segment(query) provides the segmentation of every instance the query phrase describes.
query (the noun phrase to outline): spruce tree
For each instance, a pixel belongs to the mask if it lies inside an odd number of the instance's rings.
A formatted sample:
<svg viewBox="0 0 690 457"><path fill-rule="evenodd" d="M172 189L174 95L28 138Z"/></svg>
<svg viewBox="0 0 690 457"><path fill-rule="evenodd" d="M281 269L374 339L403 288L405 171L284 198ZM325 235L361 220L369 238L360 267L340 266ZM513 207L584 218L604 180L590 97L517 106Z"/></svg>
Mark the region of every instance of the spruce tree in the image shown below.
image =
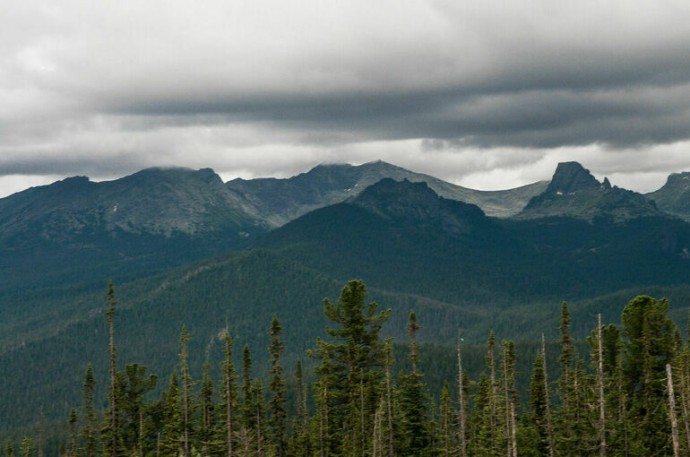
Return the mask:
<svg viewBox="0 0 690 457"><path fill-rule="evenodd" d="M250 405L251 410L254 417L254 426L253 430L254 444L254 449L257 456L261 456L268 451L265 440L266 440L266 419L265 421L266 410L264 400L264 385L262 379L253 379L251 384L250 393L251 400Z"/></svg>
<svg viewBox="0 0 690 457"><path fill-rule="evenodd" d="M504 401L504 411L505 421L504 425L505 431L506 453L506 457L517 457L517 428L516 410L517 406L516 371L516 358L515 347L512 341L503 341L502 364L503 393Z"/></svg>
<svg viewBox="0 0 690 457"><path fill-rule="evenodd" d="M598 314L598 320L596 344L597 349L596 353L597 375L598 406L599 414L599 424L598 422L599 436L599 453L600 457L605 457L607 449L606 440L606 415L604 365L603 334L603 327L601 321L601 314Z"/></svg>
<svg viewBox="0 0 690 457"><path fill-rule="evenodd" d="M145 440L150 427L147 418L147 408L144 401L144 396L156 387L157 379L155 375L146 375L147 367L137 364L127 364L124 373L121 400L122 422L121 426L125 448L130 450L129 454L142 457L145 453Z"/></svg>
<svg viewBox="0 0 690 457"><path fill-rule="evenodd" d="M682 449L686 454L690 455L690 348L686 342L678 357L677 366L677 371L679 374L680 406L683 425L682 428L684 436L682 442Z"/></svg>
<svg viewBox="0 0 690 457"><path fill-rule="evenodd" d="M385 415L386 419L385 424L386 425L385 430L387 437L385 440L384 448L386 452L381 453L389 457L393 457L395 454L394 442L396 430L394 426L393 409L393 380L392 382L393 355L392 344L390 339L385 341L384 345L385 363Z"/></svg>
<svg viewBox="0 0 690 457"><path fill-rule="evenodd" d="M538 441L537 448L541 456L553 456L551 421L550 414L550 401L548 391L548 381L546 369L544 345L542 349L538 351L534 362L530 390L529 407L530 405L530 421L538 437Z"/></svg>
<svg viewBox="0 0 690 457"><path fill-rule="evenodd" d="M121 377L117 370L117 358L115 340L115 325L116 303L115 293L112 281L108 283L107 301L108 307L106 312L109 338L109 371L110 383L108 392L109 404L109 408L106 415L106 422L103 435L106 455L110 457L118 457L122 452L122 435L120 425L120 407L119 403L121 395L120 382Z"/></svg>
<svg viewBox="0 0 690 457"><path fill-rule="evenodd" d="M247 344L243 347L242 362L242 383L243 405L242 410L243 426L248 429L253 428L254 420L255 416L251 405L252 401L251 396L251 387L252 383L251 370L252 366L251 353Z"/></svg>
<svg viewBox="0 0 690 457"><path fill-rule="evenodd" d="M203 367L201 385L199 392L199 399L198 404L200 411L200 419L198 427L198 437L200 444L202 457L208 457L212 452L215 418L215 410L213 400L214 389L211 374L211 364L207 359Z"/></svg>
<svg viewBox="0 0 690 457"><path fill-rule="evenodd" d="M411 366L411 372L400 376L400 386L399 399L402 418L402 435L404 439L401 448L401 455L409 455L422 456L428 454L431 440L429 428L430 418L428 412L428 405L429 399L424 390L422 375L418 370L418 352L416 340L416 334L419 328L416 315L413 311L409 316L408 333L410 339L409 348L409 354Z"/></svg>
<svg viewBox="0 0 690 457"><path fill-rule="evenodd" d="M5 449L5 456L8 457L13 457L15 456L13 447L12 442L9 438L6 442Z"/></svg>
<svg viewBox="0 0 690 457"><path fill-rule="evenodd" d="M92 364L88 364L86 370L84 381L82 386L83 406L83 414L84 422L82 432L82 441L84 445L83 453L84 457L96 457L98 450L98 444L100 440L97 414L95 409L94 400L96 382L95 381Z"/></svg>
<svg viewBox="0 0 690 457"><path fill-rule="evenodd" d="M295 368L295 405L296 413L293 420L292 433L289 440L287 454L292 457L303 456L308 456L312 454L311 448L309 428L309 418L307 406L307 387L305 380L303 366L301 360L297 360Z"/></svg>
<svg viewBox="0 0 690 457"><path fill-rule="evenodd" d="M32 457L33 452L35 448L35 446L32 438L30 437L24 437L21 442L20 451L20 453L21 457Z"/></svg>
<svg viewBox="0 0 690 457"><path fill-rule="evenodd" d="M441 391L440 400L439 420L440 430L437 450L437 454L443 457L452 457L454 448L453 432L454 428L450 391L447 383L444 383Z"/></svg>
<svg viewBox="0 0 690 457"><path fill-rule="evenodd" d="M380 384L383 377L383 369L385 362L383 347L379 334L381 327L390 316L390 310L378 312L376 303L365 304L366 290L364 283L360 281L350 281L343 289L336 305L326 299L324 303L324 314L335 326L326 328L327 333L334 341L317 340L317 348L309 353L322 362L317 371L321 381L320 393L328 392L322 404L327 413L328 423L320 428L329 430L327 442L329 455L359 455L370 447L372 423L378 405Z"/></svg>
<svg viewBox="0 0 690 457"><path fill-rule="evenodd" d="M162 455L178 455L184 452L183 446L184 436L184 422L182 408L182 402L179 384L177 374L173 372L170 379L167 391L162 399L163 418L162 423L162 429L160 433L158 446L162 451Z"/></svg>
<svg viewBox="0 0 690 457"><path fill-rule="evenodd" d="M69 415L68 422L68 446L67 451L69 457L77 457L77 422L78 418L76 409L72 408Z"/></svg>
<svg viewBox="0 0 690 457"><path fill-rule="evenodd" d="M559 360L561 371L561 376L558 382L559 393L561 398L560 413L554 425L557 429L557 441L556 445L559 453L565 457L579 455L578 424L577 416L579 412L577 404L576 380L578 379L577 374L573 372L574 354L575 356L574 340L570 333L571 319L567 303L563 303L561 309L560 331L561 335L561 353Z"/></svg>
<svg viewBox="0 0 690 457"><path fill-rule="evenodd" d="M181 372L182 390L181 394L182 408L183 434L182 438L183 442L183 453L184 457L191 457L191 445L190 441L191 437L191 386L192 382L189 370L188 357L188 344L189 336L185 326L183 324L180 337L180 358Z"/></svg>
<svg viewBox="0 0 690 457"><path fill-rule="evenodd" d="M224 345L224 359L222 367L223 377L223 399L225 407L224 434L226 457L233 457L235 421L235 408L237 401L237 387L235 381L236 376L232 356L232 346L233 342L228 328L226 327L223 337Z"/></svg>
<svg viewBox="0 0 690 457"><path fill-rule="evenodd" d="M272 441L276 448L276 457L284 457L285 453L286 429L286 415L285 380L280 359L284 351L284 345L282 341L282 328L276 316L273 316L270 331L269 330L270 342L269 350L270 358L270 388L272 395L270 402L271 426Z"/></svg>
<svg viewBox="0 0 690 457"><path fill-rule="evenodd" d="M501 455L505 455L506 446L505 439L504 418L502 412L503 405L499 395L499 387L496 375L496 349L495 334L491 330L487 342L487 351L485 357L485 363L488 370L488 378L484 372L480 381L475 398L475 450L485 456L489 457Z"/></svg>
<svg viewBox="0 0 690 457"><path fill-rule="evenodd" d="M462 356L461 339L459 339L456 347L457 357L457 362L458 408L458 453L459 457L467 457L467 416L467 397L465 375L462 362Z"/></svg>
<svg viewBox="0 0 690 457"><path fill-rule="evenodd" d="M632 402L631 416L641 426L645 433L635 434L638 445L635 452L646 455L671 453L671 447L668 438L671 432L666 409L659 405L666 405L665 366L673 363L677 347L675 324L667 316L669 306L667 300L656 300L647 296L638 296L628 303L622 312L623 332L625 337L624 348L624 367L628 393Z"/></svg>

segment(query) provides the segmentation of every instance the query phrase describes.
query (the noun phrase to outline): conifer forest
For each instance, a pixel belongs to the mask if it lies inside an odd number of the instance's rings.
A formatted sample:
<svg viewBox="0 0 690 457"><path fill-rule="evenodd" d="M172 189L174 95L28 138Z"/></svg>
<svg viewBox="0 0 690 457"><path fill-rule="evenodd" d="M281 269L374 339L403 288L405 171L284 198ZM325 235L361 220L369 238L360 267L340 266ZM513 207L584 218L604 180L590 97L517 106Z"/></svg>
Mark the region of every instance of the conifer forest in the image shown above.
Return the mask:
<svg viewBox="0 0 690 457"><path fill-rule="evenodd" d="M44 429L21 436L4 437L4 456L126 457L190 456L213 457L367 457L420 456L429 457L690 456L690 347L668 315L669 301L640 295L631 300L622 312L620 324L606 324L599 317L585 341L579 342L571 335L568 305L562 304L559 341L530 346L530 374L518 375L519 345L490 333L483 351L483 366L479 375L471 378L463 364L465 346L459 337L456 347L443 349L452 352L453 368L438 388L427 383L416 334L424 324L413 311L409 316L406 342L393 342L379 336L392 312L367 301L364 282L353 280L346 284L336 302L325 298L323 312L330 325L307 353L294 356L295 366L285 366L283 330L277 315L267 325L269 348L238 348L233 345L232 321L218 337L223 342L219 354L207 354L202 373L191 372L189 346L190 335L185 327L180 329L178 363L175 371L161 377L147 372L145 364L118 359L117 300L112 282L108 289L103 357L108 357L108 379L96 379L91 363L84 367L81 404L74 405L58 432L56 449L47 449ZM268 366L253 366L252 351L268 351Z"/></svg>

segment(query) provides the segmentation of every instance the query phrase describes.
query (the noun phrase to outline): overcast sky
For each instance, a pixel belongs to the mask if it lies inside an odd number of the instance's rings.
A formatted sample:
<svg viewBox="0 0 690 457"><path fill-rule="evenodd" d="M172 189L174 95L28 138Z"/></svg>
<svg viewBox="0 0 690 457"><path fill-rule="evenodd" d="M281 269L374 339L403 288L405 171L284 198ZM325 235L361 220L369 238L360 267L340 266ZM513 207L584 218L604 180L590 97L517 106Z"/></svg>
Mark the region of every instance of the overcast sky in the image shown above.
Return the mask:
<svg viewBox="0 0 690 457"><path fill-rule="evenodd" d="M321 163L361 163L379 159L476 189L502 189L550 178L558 161L578 160L600 179L607 175L613 184L640 191L656 190L671 172L690 171L690 3L686 0L505 0L501 2L469 0L145 0L139 1L3 0L0 10L0 196L74 175L86 175L95 180L113 179L151 166L211 167L226 180L236 177L291 176Z"/></svg>

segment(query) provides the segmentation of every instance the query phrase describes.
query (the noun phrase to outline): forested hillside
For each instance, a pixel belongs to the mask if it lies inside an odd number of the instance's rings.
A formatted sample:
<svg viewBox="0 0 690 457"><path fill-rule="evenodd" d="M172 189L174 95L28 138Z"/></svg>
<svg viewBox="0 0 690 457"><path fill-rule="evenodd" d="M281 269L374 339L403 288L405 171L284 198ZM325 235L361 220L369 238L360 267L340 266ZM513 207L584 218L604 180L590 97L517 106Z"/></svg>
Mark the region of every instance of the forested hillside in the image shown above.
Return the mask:
<svg viewBox="0 0 690 457"><path fill-rule="evenodd" d="M97 378L90 362L81 381L82 398L56 430L38 429L20 439L7 438L4 455L58 453L67 456L127 455L276 456L392 456L579 455L676 456L690 453L688 406L690 395L690 347L668 315L669 302L638 295L624 307L618 325L595 321L585 341L574 339L568 305L561 305L558 344L522 344L489 332L484 348L468 348L460 338L454 347L421 350L417 337L426 328L415 312L408 314L406 347L394 352L391 341L381 335L392 313L369 301L362 281L349 281L336 301L324 300L325 332L313 341L311 349L287 362L284 337L288 330L275 315L265 324L267 366L257 369L254 348L237 346L229 323L221 324L214 346L194 350L186 324L181 326L172 346L178 360L174 371L159 378L139 362L123 361L118 337L121 326L115 290L110 285L99 362L107 364L107 375Z"/></svg>
<svg viewBox="0 0 690 457"><path fill-rule="evenodd" d="M394 373L410 371L412 365L404 349L408 315L414 310L423 326L417 337L425 387L438 406L443 383L455 378L453 345L463 337L471 388L477 388L484 365L484 343L490 333L516 342L516 391L525 406L528 400L531 366L543 332L546 340L547 361L556 379L560 375L556 345L562 303L567 301L572 318L572 333L585 360L590 351L584 337L590 334L598 313L605 322L618 322L625 304L638 295L669 298L668 317L685 329L690 299L690 224L660 210L640 195L599 182L579 164L560 166L548 188L531 199L522 215L510 218L491 218L477 205L442 197L424 182L381 180L341 202L312 211L269 232L247 198L226 188L211 171L152 170L130 178L152 200L155 193L164 200L126 212L119 202L114 212L117 192L90 194L97 186L84 179L32 190L2 203L22 210L0 215L4 225L23 218L27 230L3 231L0 291L0 411L0 433L18 441L24 433L40 441L38 429L64 440L62 423L82 395L82 378L87 362L92 363L98 407L105 407L109 366L104 356L107 336L103 290L109 278L118 286L117 336L120 371L129 363L146 364L148 372L162 376L146 397L151 402L167 389L168 375L179 368L179 334L183 325L188 333L189 370L198 381L206 359L211 361L211 377L220 379L218 360L222 333L229 327L236 347L250 346L256 377L264 377L270 362L268 325L275 315L283 326L283 363L289 368L302 358L306 383L317 382L315 359L304 357L328 324L322 305L323 297L336 297L342 285L354 277L367 283L371 299L393 311L378 335L383 340L393 337ZM222 215L238 213L218 211L214 203L235 200L242 202L256 232L241 232ZM333 196L343 170L363 179L362 169L335 170L326 165L300 181L323 203L325 197L313 188L321 177L333 177ZM222 189L226 196L219 199L212 189ZM159 208L167 217L158 220L155 209ZM242 357L237 349L234 362L239 366ZM380 163L368 171L388 169ZM94 213L88 202L99 202ZM183 205L172 213L165 209Z"/></svg>

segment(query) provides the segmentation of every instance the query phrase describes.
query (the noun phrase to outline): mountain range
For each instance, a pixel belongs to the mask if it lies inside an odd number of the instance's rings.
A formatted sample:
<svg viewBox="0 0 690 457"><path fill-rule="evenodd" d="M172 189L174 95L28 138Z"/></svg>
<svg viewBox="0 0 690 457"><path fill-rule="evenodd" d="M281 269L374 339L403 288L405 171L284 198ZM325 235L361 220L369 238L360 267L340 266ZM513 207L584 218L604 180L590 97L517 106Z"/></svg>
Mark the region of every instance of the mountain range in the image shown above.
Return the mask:
<svg viewBox="0 0 690 457"><path fill-rule="evenodd" d="M323 331L322 298L336 298L340 287L350 278L364 279L372 299L394 310L386 335L402 338L408 311L415 310L422 324L422 342L449 343L459 335L479 344L491 328L502 338L533 339L543 332L554 338L561 302L569 301L581 337L598 311L613 320L630 297L638 293L669 296L672 303L686 303L690 296L690 179L687 174L672 175L663 188L646 196L598 181L582 165L572 162L559 164L551 181L499 192L474 191L379 161L359 166L323 165L289 179L235 180L225 183L211 170L149 169L115 181L95 183L81 176L21 192L0 200L0 374L5 388L0 393L0 410L8 412L0 428L27 425L40 407L50 419L65 418L67 404L78 404L80 379L86 362L93 361L97 374L105 375L104 291L107 280L113 278L119 295L118 332L121 360L146 361L157 374L169 374L177 362L177 335L184 324L192 335L190 354L198 354L195 369L217 348L217 334L228 322L238 345L249 344L261 362L267 342L267 328L272 315L280 316L289 354L298 359ZM687 318L678 306L671 313L679 321Z"/></svg>

